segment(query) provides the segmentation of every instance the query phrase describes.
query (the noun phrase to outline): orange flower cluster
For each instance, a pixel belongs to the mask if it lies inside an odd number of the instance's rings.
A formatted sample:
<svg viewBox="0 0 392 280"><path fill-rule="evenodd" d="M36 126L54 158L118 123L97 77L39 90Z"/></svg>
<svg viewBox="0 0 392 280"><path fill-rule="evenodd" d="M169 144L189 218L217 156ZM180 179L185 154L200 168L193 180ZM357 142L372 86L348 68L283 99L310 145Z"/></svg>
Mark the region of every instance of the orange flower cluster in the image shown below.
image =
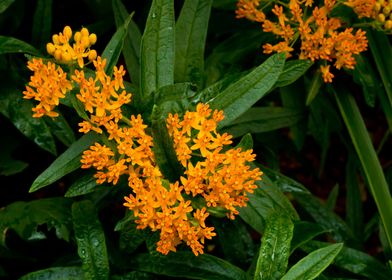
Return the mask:
<svg viewBox="0 0 392 280"><path fill-rule="evenodd" d="M23 93L25 99L33 99L40 102L32 109L33 113L33 117L38 118L46 115L52 117L57 117L58 113L53 111L56 106L58 106L60 99L64 98L67 91L72 89L71 81L67 80L67 75L60 67L53 63L49 62L46 65L41 58L39 59L34 58L28 62L28 68L35 73L30 77L30 81L26 87L26 89Z"/></svg>
<svg viewBox="0 0 392 280"><path fill-rule="evenodd" d="M81 127L80 132L86 133L91 130L102 133L101 126L106 126L107 129L115 131L117 123L122 117L122 112L121 107L131 101L131 94L125 91L123 81L123 76L125 75L125 71L121 65L119 69L114 65L113 74L114 78L113 79L105 73L106 60L102 60L99 56L93 62L96 69L94 77L86 78L84 71L75 70L75 72L72 78L80 87L80 91L76 96L83 104L86 111L90 113L90 119L79 124ZM114 128L109 127L114 126Z"/></svg>
<svg viewBox="0 0 392 280"><path fill-rule="evenodd" d="M358 15L359 18L367 17L368 18L376 18L377 14L381 9L381 4L375 5L378 1L374 0L345 0L344 4L352 8L354 12ZM382 2L388 2L384 0L383 0ZM379 6L379 8L376 7Z"/></svg>
<svg viewBox="0 0 392 280"><path fill-rule="evenodd" d="M97 39L96 34L92 33L90 34L87 28L82 28L80 32L79 31L74 34L73 39L74 43L71 47L70 42L73 33L71 28L69 26L65 26L62 33L57 34L53 35L52 39L53 43L48 43L46 47L49 54L54 56L57 61L64 63L71 63L76 61L81 69L84 65L84 58L88 58L89 62L95 60L97 56L97 52L94 50L90 50L91 46L96 43Z"/></svg>
<svg viewBox="0 0 392 280"><path fill-rule="evenodd" d="M93 168L97 170L94 176L99 184L108 183L116 185L122 176L127 176L132 193L125 198L124 206L133 211L139 229L149 228L160 233L160 238L156 249L163 254L167 254L171 251L176 251L176 246L183 242L189 246L195 255L203 253L205 239L210 239L216 235L213 228L206 225L209 209L225 212L232 220L238 213L237 207L246 206L247 194L256 188L255 181L260 179L262 174L258 168L251 169L248 163L256 159L251 150L230 149L226 146L232 143L230 135L216 133L217 123L224 118L223 112L209 109L208 105L198 104L195 112L186 112L182 120L177 114L169 116L167 120L168 131L174 140L174 145L178 158L185 170L179 181L172 183L164 178L156 162L153 150L153 139L146 131L148 126L143 123L142 115L132 116L128 119L123 116L122 106L131 101L131 94L126 92L123 79L125 73L124 66L114 67L112 76L107 75L105 71L106 61L87 48L96 41L96 36L85 29L74 34L75 45L70 48L69 41L73 33L69 27L65 27L63 33L53 36L53 43L47 45L48 52L61 62L77 60L80 67L84 65L83 58L87 56L93 61L95 72L89 76L82 70L74 70L69 81L60 66L50 62L45 64L42 59L32 59L27 66L34 72L24 94L27 99L33 98L41 102L33 109L35 118L45 115L54 117L59 115L52 110L59 104L60 99L75 86L80 91L75 95L88 113L80 124L80 132L87 133L92 130L103 135L105 145L96 143L83 153L81 160L82 168Z"/></svg>
<svg viewBox="0 0 392 280"><path fill-rule="evenodd" d="M252 193L255 187L254 182L260 179L262 173L257 169L252 170L246 163L253 161L255 157L251 150L243 151L240 148L236 149L225 149L226 146L232 143L232 136L226 133L222 135L216 132L217 123L223 119L223 112L215 110L213 113L208 105L198 104L195 112L186 112L181 122L177 114L173 115L169 114L167 121L167 125L169 133L173 138L174 146L177 156L182 164L186 169L181 180L187 195L193 195L191 197L202 196L206 202L207 207L216 207L225 209L229 218L234 219L238 212L236 208L245 206L247 201L246 192ZM199 160L196 164L192 163L192 155L196 153Z"/></svg>
<svg viewBox="0 0 392 280"><path fill-rule="evenodd" d="M149 228L153 231L160 231L160 240L157 244L157 250L163 254L167 254L171 251L176 251L176 246L184 242L190 247L195 255L203 253L205 239L210 239L216 235L213 227L208 227L205 222L209 208L222 208L232 220L238 212L237 207L245 206L247 200L246 192L252 192L255 187L254 182L260 179L262 173L256 168L251 170L247 163L254 160L255 156L249 151L243 152L239 149L227 149L223 152L224 146L231 143L231 137L227 134L220 135L216 131L217 122L223 119L223 113L216 110L212 113L208 105L198 104L195 112L186 112L181 122L179 116L170 114L167 120L168 129L175 142L175 149L182 164L187 168L180 182L169 183L163 176L156 163L152 149L153 142L151 137L145 131L147 127L143 122L140 115L136 117L132 116L127 126L123 127L116 126L114 122L111 128L105 125L109 138L115 140L116 146L111 148L97 143L84 152L81 160L83 169L93 167L98 171L95 175L99 184L106 182L116 184L120 176L124 174L128 177L128 184L133 193L126 197L124 205L134 212L139 229ZM190 160L192 156L192 151L200 153L199 157L204 159L193 165ZM192 197L202 198L204 202L201 207L192 205ZM183 150L187 144L186 155Z"/></svg>
<svg viewBox="0 0 392 280"><path fill-rule="evenodd" d="M336 0L325 0L323 6L314 6L312 1L289 0L289 3L284 7L276 4L271 11L277 18L277 22L272 21L259 14L264 12L258 9L259 1L251 0L252 1L241 0L238 2L237 17L250 19L255 18L257 13L258 22L262 23L263 31L272 33L284 40L274 45L268 43L263 46L264 52L268 54L274 52L285 52L289 57L294 50L293 45L298 37L301 39L301 43L299 59L323 60L324 64L322 70L324 81L328 83L332 82L333 75L330 71L330 65L326 64L333 62L336 69L346 68L353 69L355 64L355 60L354 56L366 50L367 48L367 40L365 36L365 32L359 29L354 32L353 28L347 28L342 31L339 31L342 26L342 21L338 18L332 17L331 12L337 4ZM248 10L243 9L245 4L251 2L252 4ZM310 15L303 12L312 8ZM303 6L307 6L305 10Z"/></svg>

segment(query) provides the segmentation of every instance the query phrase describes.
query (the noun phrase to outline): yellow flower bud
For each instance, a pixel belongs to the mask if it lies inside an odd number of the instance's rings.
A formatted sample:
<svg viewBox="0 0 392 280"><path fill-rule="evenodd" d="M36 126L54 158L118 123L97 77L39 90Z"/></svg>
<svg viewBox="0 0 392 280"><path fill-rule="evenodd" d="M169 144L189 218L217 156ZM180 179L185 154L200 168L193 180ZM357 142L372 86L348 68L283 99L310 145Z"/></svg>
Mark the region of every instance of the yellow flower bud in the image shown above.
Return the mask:
<svg viewBox="0 0 392 280"><path fill-rule="evenodd" d="M392 20L387 20L384 25L384 27L387 31L388 30L392 29Z"/></svg>
<svg viewBox="0 0 392 280"><path fill-rule="evenodd" d="M97 57L97 52L94 50L90 50L88 56L88 60L91 61L95 60Z"/></svg>
<svg viewBox="0 0 392 280"><path fill-rule="evenodd" d="M385 0L378 0L377 3L379 3L382 7L385 3Z"/></svg>
<svg viewBox="0 0 392 280"><path fill-rule="evenodd" d="M96 34L92 33L91 33L88 38L89 38L90 45L92 45L96 43L97 39L97 38Z"/></svg>
<svg viewBox="0 0 392 280"><path fill-rule="evenodd" d="M48 54L53 55L56 49L54 45L55 44L49 43L46 45L46 47Z"/></svg>
<svg viewBox="0 0 392 280"><path fill-rule="evenodd" d="M88 37L89 36L89 32L87 28L83 28L82 27L81 32L82 37Z"/></svg>
<svg viewBox="0 0 392 280"><path fill-rule="evenodd" d="M392 9L388 6L385 6L383 9L383 14L387 16L390 14L391 10Z"/></svg>
<svg viewBox="0 0 392 280"><path fill-rule="evenodd" d="M76 32L74 36L74 40L75 42L79 42L81 39L81 33L80 32Z"/></svg>
<svg viewBox="0 0 392 280"><path fill-rule="evenodd" d="M70 26L65 26L63 30L63 32L64 36L66 36L69 40L72 36L72 28L71 30Z"/></svg>
<svg viewBox="0 0 392 280"><path fill-rule="evenodd" d="M62 52L61 51L57 49L54 53L54 56L56 60L61 61L62 56Z"/></svg>
<svg viewBox="0 0 392 280"><path fill-rule="evenodd" d="M374 11L376 11L378 13L381 9L381 4L376 2L373 7Z"/></svg>
<svg viewBox="0 0 392 280"><path fill-rule="evenodd" d="M81 44L83 47L84 48L88 48L90 46L90 42L88 37L82 37L81 40Z"/></svg>
<svg viewBox="0 0 392 280"><path fill-rule="evenodd" d="M378 22L383 23L385 22L385 15L380 13L379 15L378 13L377 20Z"/></svg>
<svg viewBox="0 0 392 280"><path fill-rule="evenodd" d="M59 38L58 34L55 34L52 36L52 40L55 45L57 45L61 42L59 42Z"/></svg>

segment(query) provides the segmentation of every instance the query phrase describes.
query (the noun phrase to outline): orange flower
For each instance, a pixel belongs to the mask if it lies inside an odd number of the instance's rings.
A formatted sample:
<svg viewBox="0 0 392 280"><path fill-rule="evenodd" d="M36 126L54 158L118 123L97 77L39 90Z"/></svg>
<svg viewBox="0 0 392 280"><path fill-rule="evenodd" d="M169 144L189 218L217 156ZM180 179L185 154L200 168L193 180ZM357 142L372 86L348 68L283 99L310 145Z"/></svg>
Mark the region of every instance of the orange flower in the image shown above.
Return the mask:
<svg viewBox="0 0 392 280"><path fill-rule="evenodd" d="M110 121L118 122L122 117L121 106L130 102L131 100L131 94L124 91L123 77L125 73L122 66L120 68L114 67L114 79L112 80L105 72L106 60L102 60L100 56L93 62L96 69L94 78L92 77L86 78L83 71L76 70L72 78L75 82L79 84L80 90L76 96L83 104L86 110L91 114L90 125L88 125L84 122L80 124L81 128L80 131L86 133L91 129L101 133L100 126L109 125Z"/></svg>
<svg viewBox="0 0 392 280"><path fill-rule="evenodd" d="M71 82L67 79L67 75L62 69L62 68L50 62L44 63L42 59L33 58L32 60L28 61L28 68L35 73L30 77L30 81L23 93L25 99L33 99L39 101L39 104L31 110L34 112L33 117L37 118L46 115L52 117L57 117L58 113L53 111L55 107L59 105L59 100L65 97L66 92L72 89Z"/></svg>
<svg viewBox="0 0 392 280"><path fill-rule="evenodd" d="M273 22L265 17L261 20L263 31L272 33L283 40L274 45L269 43L264 44L263 48L265 53L269 54L275 52L285 52L289 57L294 50L292 46L299 37L301 41L299 59L309 59L313 61L322 60L326 63L333 63L338 70L343 67L351 69L354 67L355 63L354 55L361 53L367 49L367 41L365 36L365 32L359 29L355 33L353 28L347 28L342 31L339 31L342 25L341 20L331 16L331 12L337 4L336 0L325 0L323 6L319 6L313 7L313 1L289 0L288 5L275 5L271 12L277 17L277 22ZM374 0L370 1L360 0L348 0L345 4L354 8L357 12L363 16L373 13L372 7ZM258 4L254 5L253 1L247 1L243 0L237 2L237 18L239 13L243 17L251 18L244 12L257 9ZM332 82L333 75L328 71L329 75L324 75L324 81ZM303 12L304 7L312 7L311 14ZM392 30L392 20L389 25ZM323 73L326 73L326 68L323 68ZM248 10L244 9L246 6Z"/></svg>

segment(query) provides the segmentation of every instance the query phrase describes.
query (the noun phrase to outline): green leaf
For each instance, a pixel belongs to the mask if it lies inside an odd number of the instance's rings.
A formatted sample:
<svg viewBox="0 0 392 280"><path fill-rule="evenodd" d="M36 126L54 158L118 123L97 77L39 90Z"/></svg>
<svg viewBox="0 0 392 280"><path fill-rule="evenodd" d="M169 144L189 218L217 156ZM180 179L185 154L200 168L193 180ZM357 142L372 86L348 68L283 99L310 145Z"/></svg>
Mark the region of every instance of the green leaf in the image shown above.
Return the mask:
<svg viewBox="0 0 392 280"><path fill-rule="evenodd" d="M385 265L375 258L365 253L351 248L343 247L335 259L334 264L339 267L356 274L367 278L368 279L387 280L392 279L392 271L385 266ZM328 243L315 241L311 241L300 247L307 252L315 250L319 248L325 247Z"/></svg>
<svg viewBox="0 0 392 280"><path fill-rule="evenodd" d="M388 241L390 248L392 248L392 220L392 201L389 187L387 183L380 163L367 130L365 124L355 100L352 96L350 92L340 90L334 93L340 110L345 123L354 146L359 158L372 195L376 203Z"/></svg>
<svg viewBox="0 0 392 280"><path fill-rule="evenodd" d="M201 87L204 69L204 53L205 43L207 35L208 25L211 10L212 0L186 0L184 3L176 23L175 65L174 74L174 78L176 82L191 82L196 84Z"/></svg>
<svg viewBox="0 0 392 280"><path fill-rule="evenodd" d="M80 160L82 152L88 148L99 139L98 134L90 132L80 138L75 142L62 154L42 173L37 177L30 188L29 192L33 192L38 190L53 183L59 179L77 169L81 166Z"/></svg>
<svg viewBox="0 0 392 280"><path fill-rule="evenodd" d="M132 13L117 30L105 48L102 54L102 59L106 59L106 61L105 72L109 75L113 72L113 68L117 63L123 48L124 41L127 34L127 31L129 23L133 15Z"/></svg>
<svg viewBox="0 0 392 280"><path fill-rule="evenodd" d="M76 202L72 205L72 215L74 226L75 236L78 247L78 254L82 261L82 268L84 272L84 279L108 279L109 275L109 266L106 248L105 236L95 208L93 204L87 200L84 201Z"/></svg>
<svg viewBox="0 0 392 280"><path fill-rule="evenodd" d="M298 215L290 202L287 198L265 174L262 176L262 180L256 182L258 187L253 194L248 194L249 199L247 206L239 209L240 217L247 223L256 230L261 233L264 231L265 222L268 216L275 212L284 213L288 216L294 220L298 220Z"/></svg>
<svg viewBox="0 0 392 280"><path fill-rule="evenodd" d="M116 280L152 280L156 279L152 274L140 272L134 271L123 275L117 275L111 276L111 278L109 279Z"/></svg>
<svg viewBox="0 0 392 280"><path fill-rule="evenodd" d="M254 107L251 108L230 124L223 129L223 132L227 132L235 137L241 136L247 133L259 133L271 131L281 128L287 127L295 124L300 121L304 117L303 112L298 110L294 109L279 107Z"/></svg>
<svg viewBox="0 0 392 280"><path fill-rule="evenodd" d="M245 112L262 97L267 94L274 85L281 73L285 62L285 54L276 54L267 59L265 62L248 74L229 86L209 102L212 109L219 109L224 111L225 119L218 124L220 128L226 126Z"/></svg>
<svg viewBox="0 0 392 280"><path fill-rule="evenodd" d="M283 87L291 84L297 80L299 78L304 75L307 70L314 64L311 60L291 60L286 62L282 72L279 77L275 85L275 87Z"/></svg>
<svg viewBox="0 0 392 280"><path fill-rule="evenodd" d="M59 117L53 118L46 118L44 119L46 123L50 128L50 130L65 146L69 147L72 143L76 141L75 136L75 135L72 129L69 125L66 119L61 115L57 116Z"/></svg>
<svg viewBox="0 0 392 280"><path fill-rule="evenodd" d="M2 13L16 0L0 0L0 13Z"/></svg>
<svg viewBox="0 0 392 280"><path fill-rule="evenodd" d="M323 83L321 72L318 69L315 74L313 76L309 87L306 101L306 105L309 106L317 95L318 94Z"/></svg>
<svg viewBox="0 0 392 280"><path fill-rule="evenodd" d="M177 277L181 277L189 279L229 280L246 280L246 273L239 268L222 259L206 254L196 256L189 252L178 252L176 253L171 253L166 256L159 255L139 254L130 259L130 266L134 269L140 271L148 272L156 274Z"/></svg>
<svg viewBox="0 0 392 280"><path fill-rule="evenodd" d="M331 231L327 230L323 227L315 223L312 223L304 221L298 221L294 223L294 230L293 237L291 243L291 252L292 252L297 248L311 240L315 237L321 234L326 233Z"/></svg>
<svg viewBox="0 0 392 280"><path fill-rule="evenodd" d="M2 54L17 53L27 53L33 55L39 55L39 52L34 47L27 43L18 39L11 37L4 36L0 36L0 55ZM1 9L1 2L0 4L0 11Z"/></svg>
<svg viewBox="0 0 392 280"><path fill-rule="evenodd" d="M173 1L169 0L153 0L148 16L144 33L143 32L141 47L141 99L146 105L151 101L152 93L158 89L166 85L172 85L174 81L174 52L175 42L174 19L174 12Z"/></svg>
<svg viewBox="0 0 392 280"><path fill-rule="evenodd" d="M139 86L140 78L140 54L141 34L139 29L135 22L131 19L129 23L124 41L123 50L123 54L125 61L132 83ZM129 15L128 11L126 9L121 0L114 0L112 3L113 12L117 28L118 28L125 22Z"/></svg>
<svg viewBox="0 0 392 280"><path fill-rule="evenodd" d="M376 98L376 92L384 90L381 86L381 82L380 82L378 77L372 66L371 62L363 55L356 55L356 64L353 73L354 81L362 86L363 93L366 101L367 105L374 107Z"/></svg>
<svg viewBox="0 0 392 280"><path fill-rule="evenodd" d="M54 227L56 230L57 237L68 241L71 227L70 212L71 203L68 199L62 198L47 198L45 199L35 200L28 202L15 202L0 209L0 230L1 234L0 241L0 245L5 246L6 233L10 229L14 230L20 237L26 240L33 239L36 234L43 236L41 232L37 232L37 226L46 224L49 230Z"/></svg>
<svg viewBox="0 0 392 280"><path fill-rule="evenodd" d="M32 41L35 46L45 47L45 45L50 39L52 23L52 12L53 0L38 0L35 11L34 16L32 35Z"/></svg>
<svg viewBox="0 0 392 280"><path fill-rule="evenodd" d="M290 245L293 234L294 225L290 218L283 214L275 213L270 216L266 222L266 228L262 237L258 260L254 277L255 280L264 279L268 280L271 279L281 279L287 269L289 254L290 256Z"/></svg>
<svg viewBox="0 0 392 280"><path fill-rule="evenodd" d="M324 270L329 266L342 249L343 245L342 243L337 243L314 251L302 259L291 268L281 279L284 280L291 280L304 279L311 280L316 278Z"/></svg>
<svg viewBox="0 0 392 280"><path fill-rule="evenodd" d="M56 155L56 148L54 140L49 128L43 118L32 118L32 110L33 107L31 102L24 99L21 91L13 84L8 84L5 80L0 90L0 112L4 115L14 124L16 128L28 138L35 142L41 148L55 155Z"/></svg>
<svg viewBox="0 0 392 280"><path fill-rule="evenodd" d="M75 180L64 195L66 197L73 197L87 194L95 191L102 187L103 186L98 186L97 182L96 184L96 178L92 175L94 174L89 174L89 175L81 177L81 178Z"/></svg>
<svg viewBox="0 0 392 280"><path fill-rule="evenodd" d="M298 193L306 194L310 194L310 193L303 185L296 181L278 172L261 165L257 165L265 174L278 188L281 192Z"/></svg>
<svg viewBox="0 0 392 280"><path fill-rule="evenodd" d="M354 236L351 230L343 220L337 215L333 212L326 208L319 200L319 199L311 195L305 194L293 193L294 197L299 204L309 213L318 224L326 230L332 230L332 238L338 242L345 241L351 241L355 240Z"/></svg>
<svg viewBox="0 0 392 280"><path fill-rule="evenodd" d="M145 242L148 236L147 237L146 231L142 230L136 228L136 225L134 221L128 221L127 223L123 225L120 231L119 249L123 250L129 254L129 253L133 253L139 246ZM116 226L116 230L118 228L117 227L118 223Z"/></svg>
<svg viewBox="0 0 392 280"><path fill-rule="evenodd" d="M363 240L364 235L363 230L363 214L361 194L360 185L358 180L357 169L357 157L349 156L346 166L346 220L348 225L352 230L354 234L359 240Z"/></svg>
<svg viewBox="0 0 392 280"><path fill-rule="evenodd" d="M255 246L251 236L245 223L240 219L231 220L218 218L216 219L212 219L212 222L218 237L217 239L224 255L224 259L228 261L233 264L238 265L241 267L245 267L249 265L253 258L255 254Z"/></svg>
<svg viewBox="0 0 392 280"><path fill-rule="evenodd" d="M174 148L173 143L173 139L169 135L166 125L166 119L167 115L163 112L161 110L158 106L154 106L152 114L152 133L154 145L153 149L156 161L159 167L165 178L169 179L170 181L174 181L178 180L181 174L183 169L178 160Z"/></svg>
<svg viewBox="0 0 392 280"><path fill-rule="evenodd" d="M333 211L336 205L336 203L339 193L339 186L337 183L330 192L327 199L326 204L327 205L325 205L328 210Z"/></svg>
<svg viewBox="0 0 392 280"><path fill-rule="evenodd" d="M70 280L78 280L83 278L83 271L80 267L74 266L70 266L72 267L53 267L29 273L18 279L21 280L44 280L42 279L49 280L61 280L65 279Z"/></svg>
<svg viewBox="0 0 392 280"><path fill-rule="evenodd" d="M248 150L253 148L253 140L251 134L245 134L241 139L241 141L234 147L237 148L241 148L242 151Z"/></svg>
<svg viewBox="0 0 392 280"><path fill-rule="evenodd" d="M375 62L386 92L388 102L392 107L392 86L390 81L392 80L392 70L390 66L392 62L392 48L390 44L389 39L385 33L381 31L378 31L371 29L366 30L366 34L368 41L369 47L373 56Z"/></svg>

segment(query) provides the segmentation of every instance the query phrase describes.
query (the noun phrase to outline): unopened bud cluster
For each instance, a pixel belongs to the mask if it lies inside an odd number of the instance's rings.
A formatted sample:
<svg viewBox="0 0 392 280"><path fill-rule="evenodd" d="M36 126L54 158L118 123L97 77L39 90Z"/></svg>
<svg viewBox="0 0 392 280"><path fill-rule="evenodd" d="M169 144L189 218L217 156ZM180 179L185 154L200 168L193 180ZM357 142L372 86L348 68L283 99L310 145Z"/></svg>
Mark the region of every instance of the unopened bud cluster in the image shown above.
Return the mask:
<svg viewBox="0 0 392 280"><path fill-rule="evenodd" d="M391 14L392 8L392 0L377 0L373 8L375 13L375 17L377 22L382 25L383 29L390 31L392 30L392 12Z"/></svg>
<svg viewBox="0 0 392 280"><path fill-rule="evenodd" d="M69 64L77 61L79 67L83 68L84 64L84 57L91 61L95 60L97 56L97 52L95 50L91 50L90 47L96 43L97 39L96 34L92 33L90 34L86 27L77 32L73 35L72 29L68 26L65 26L62 33L56 34L51 37L53 42L46 45L47 51L50 55L53 55L58 62ZM72 45L69 43L73 41Z"/></svg>

